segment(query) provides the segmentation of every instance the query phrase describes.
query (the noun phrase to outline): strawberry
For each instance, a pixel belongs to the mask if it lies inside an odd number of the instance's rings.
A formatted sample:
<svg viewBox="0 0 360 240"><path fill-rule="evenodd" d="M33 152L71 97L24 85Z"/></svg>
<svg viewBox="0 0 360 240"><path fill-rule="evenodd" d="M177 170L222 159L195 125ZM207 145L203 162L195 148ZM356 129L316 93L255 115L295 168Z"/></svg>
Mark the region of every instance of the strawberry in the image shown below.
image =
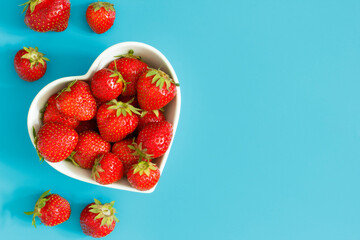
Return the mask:
<svg viewBox="0 0 360 240"><path fill-rule="evenodd" d="M15 56L14 63L15 69L20 78L21 78L26 81L32 82L37 80L39 79L45 74L47 67L46 61L49 61L49 59L45 57L43 53L39 52L37 47L35 47L35 49L31 47L27 48L28 47L24 47L21 51L20 49Z"/></svg>
<svg viewBox="0 0 360 240"><path fill-rule="evenodd" d="M75 161L80 167L85 168L91 169L93 167L95 160L98 155L106 152L110 152L111 148L110 144L102 139L99 134L95 132L90 130L91 131L86 131L79 134L79 139L74 151L70 159Z"/></svg>
<svg viewBox="0 0 360 240"><path fill-rule="evenodd" d="M33 215L32 223L36 228L35 217L39 217L42 223L47 226L55 226L64 222L68 220L71 214L71 210L69 202L58 194L49 194L50 190L44 192L37 201L35 207L34 211L30 212L24 212L28 215Z"/></svg>
<svg viewBox="0 0 360 240"><path fill-rule="evenodd" d="M116 211L114 207L114 202L102 204L99 200L94 199L94 203L88 204L83 210L80 215L80 224L83 232L87 235L95 238L99 238L104 237L111 233L114 229L117 221L118 223L119 221L115 215Z"/></svg>
<svg viewBox="0 0 360 240"><path fill-rule="evenodd" d="M101 184L105 185L113 183L121 179L124 173L124 169L123 165L121 161L115 154L109 152L99 155L98 157L95 161L95 163L92 170L92 176L95 181Z"/></svg>
<svg viewBox="0 0 360 240"><path fill-rule="evenodd" d="M116 66L118 71L119 71L123 78L126 82L127 83L126 88L122 94L124 96L134 96L136 93L136 87L138 79L141 74L146 71L148 67L146 63L142 62L140 57L133 55L134 51L133 50L129 50L128 54L118 56L116 57L121 57L120 58L110 63L108 67L110 69L115 69L115 65Z"/></svg>
<svg viewBox="0 0 360 240"><path fill-rule="evenodd" d="M176 93L176 86L179 86L179 84L174 82L167 74L160 70L153 69L149 69L140 76L138 80L137 87L137 98L141 109L148 111L157 110L165 106L175 97Z"/></svg>
<svg viewBox="0 0 360 240"><path fill-rule="evenodd" d="M56 102L56 98L57 94L53 94L49 99L45 107L45 109L43 115L43 123L54 122L62 124L74 129L77 128L80 122L76 119L72 117L67 116L63 114L57 109Z"/></svg>
<svg viewBox="0 0 360 240"><path fill-rule="evenodd" d="M116 70L112 70L105 68L96 72L92 78L91 83L91 90L93 94L98 100L103 101L109 101L113 99L116 99L123 91L125 83L120 73L115 69Z"/></svg>
<svg viewBox="0 0 360 240"><path fill-rule="evenodd" d="M160 171L156 165L150 162L146 161L141 161L137 164L133 165L131 169L127 172L127 177L130 184L130 185L139 190L142 191L148 190L155 186L159 180L160 176Z"/></svg>
<svg viewBox="0 0 360 240"><path fill-rule="evenodd" d="M159 122L149 123L140 131L136 141L138 145L142 143L142 148L146 149L146 153L150 155L153 159L161 156L165 154L170 145L173 134L173 128L170 123L166 121Z"/></svg>
<svg viewBox="0 0 360 240"><path fill-rule="evenodd" d="M67 158L72 152L75 148L77 144L78 140L78 135L75 130L67 126L58 123L50 122L43 125L40 129L36 135L34 127L33 132L35 139L34 143L38 152L39 157L41 161L45 158L47 160L51 162L59 162Z"/></svg>
<svg viewBox="0 0 360 240"><path fill-rule="evenodd" d="M118 101L125 102L137 108L139 107L138 102L136 96L125 96L121 95L118 97Z"/></svg>
<svg viewBox="0 0 360 240"><path fill-rule="evenodd" d="M79 133L90 130L97 131L98 131L96 120L94 117L93 119L86 121L80 121L78 126L74 129Z"/></svg>
<svg viewBox="0 0 360 240"><path fill-rule="evenodd" d="M106 141L111 142L117 142L121 140L131 133L135 130L138 124L138 116L135 114L141 114L137 111L141 109L139 109L134 107L128 103L118 102L114 98L114 100L100 106L96 115L96 118L101 137Z"/></svg>
<svg viewBox="0 0 360 240"><path fill-rule="evenodd" d="M86 17L88 24L93 31L98 34L101 34L107 31L113 26L116 14L116 12L114 8L114 4L113 4L106 2L96 2L89 5L86 12Z"/></svg>
<svg viewBox="0 0 360 240"><path fill-rule="evenodd" d="M25 19L25 24L31 29L38 32L45 32L52 31L59 32L63 31L67 28L70 15L70 0L29 0L29 1L21 5L25 5L23 12L26 10Z"/></svg>
<svg viewBox="0 0 360 240"><path fill-rule="evenodd" d="M92 95L90 90L90 86L84 81L78 81L76 80L71 83L59 93L56 99L56 104L59 111L68 116L74 117L81 121L85 121L90 120L95 117L96 112L97 108L96 105L96 101Z"/></svg>
<svg viewBox="0 0 360 240"><path fill-rule="evenodd" d="M163 113L160 111L155 111L157 110L149 112L145 111L144 110L141 114L141 115L139 119L139 123L137 129L139 132L144 128L146 124L153 122L158 122L165 121L165 117Z"/></svg>
<svg viewBox="0 0 360 240"><path fill-rule="evenodd" d="M133 139L129 138L122 140L121 141L114 144L111 152L115 154L122 162L124 166L125 173L130 169L132 165L137 163L139 159L139 155L137 154L136 153L135 147L133 144Z"/></svg>

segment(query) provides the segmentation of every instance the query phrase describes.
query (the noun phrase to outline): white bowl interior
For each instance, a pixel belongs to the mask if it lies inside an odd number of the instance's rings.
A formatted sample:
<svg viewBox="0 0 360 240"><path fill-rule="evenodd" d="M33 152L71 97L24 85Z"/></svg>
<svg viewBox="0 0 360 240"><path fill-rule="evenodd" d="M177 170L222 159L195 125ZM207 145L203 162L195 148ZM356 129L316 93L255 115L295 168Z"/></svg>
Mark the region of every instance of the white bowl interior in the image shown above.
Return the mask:
<svg viewBox="0 0 360 240"><path fill-rule="evenodd" d="M32 132L33 126L37 132L41 125L40 116L40 112L50 97L51 96L67 86L68 83L74 80L82 80L89 81L95 72L107 66L112 60L116 59L115 56L125 54L131 49L133 49L135 55L141 56L143 61L147 63L150 67L159 68L172 76L175 82L178 82L176 74L172 66L163 54L156 49L146 44L137 42L125 42L111 46L98 56L86 74L82 76L75 76L62 78L54 81L45 86L35 97L29 109L27 122L29 135L34 146L34 138ZM74 165L70 162L64 161L57 163L52 163L47 161L54 169L72 178L93 184L100 185L91 178L91 171L87 169L83 169ZM165 116L168 121L173 124L174 130L174 136L176 131L180 113L181 99L180 88L178 87L176 96L165 108ZM150 193L154 191L156 186L148 191L139 191L131 187L125 177L118 182L108 185L101 185L107 187L124 190L145 193ZM165 155L153 161L160 167L161 174L164 168L173 142L173 138L168 150Z"/></svg>

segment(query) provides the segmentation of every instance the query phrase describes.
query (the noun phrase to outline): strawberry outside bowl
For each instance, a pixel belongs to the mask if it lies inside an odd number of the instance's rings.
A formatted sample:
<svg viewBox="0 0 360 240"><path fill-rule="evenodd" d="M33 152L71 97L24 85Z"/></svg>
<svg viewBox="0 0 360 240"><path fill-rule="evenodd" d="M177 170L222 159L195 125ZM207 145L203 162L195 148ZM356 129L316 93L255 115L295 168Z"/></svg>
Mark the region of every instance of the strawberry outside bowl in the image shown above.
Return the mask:
<svg viewBox="0 0 360 240"><path fill-rule="evenodd" d="M50 96L58 92L74 80L79 80L90 81L95 72L105 67L119 55L126 54L130 49L134 50L134 54L141 56L143 61L153 68L160 68L171 76L177 84L178 80L175 72L171 64L162 53L153 47L143 43L135 42L122 42L114 45L108 48L98 56L86 74L81 76L74 76L61 78L50 83L43 88L34 98L29 109L27 123L29 136L34 146L33 126L37 132L41 126L40 113ZM69 161L64 161L57 163L49 162L45 160L52 167L63 174L75 179L85 182L111 188L144 193L150 193L154 191L156 186L147 191L140 191L130 186L125 176L119 181L115 183L107 185L101 185L99 184L91 178L91 170L87 169L83 169L74 165ZM180 88L178 87L176 96L165 108L165 113L166 120L173 124L174 134L168 150L163 156L153 161L158 165L161 173L165 167L177 128L180 113L181 99ZM34 151L34 159L36 159L36 154Z"/></svg>

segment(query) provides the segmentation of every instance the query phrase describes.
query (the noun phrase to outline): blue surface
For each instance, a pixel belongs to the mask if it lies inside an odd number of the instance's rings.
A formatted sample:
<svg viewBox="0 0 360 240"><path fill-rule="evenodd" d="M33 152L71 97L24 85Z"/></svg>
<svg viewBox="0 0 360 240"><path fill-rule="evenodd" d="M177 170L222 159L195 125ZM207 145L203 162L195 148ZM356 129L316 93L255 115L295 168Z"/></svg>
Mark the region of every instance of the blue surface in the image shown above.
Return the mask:
<svg viewBox="0 0 360 240"><path fill-rule="evenodd" d="M25 26L19 5L22 1L2 1L5 10L0 15L0 56L1 88L0 101L3 105L0 168L0 239L91 239L82 234L78 220L81 209L95 197L103 201L115 200L120 222L106 239L136 239L157 240L174 239L319 240L345 240L360 239L360 107L360 66L360 1L313 0L191 1L140 0L120 1L116 4L117 16L114 28L102 35L92 33L84 18L86 7L92 1L72 0L72 10L68 30L60 33L35 33ZM148 195L108 189L76 181L58 173L45 163L40 165L27 133L26 122L27 112L33 97L46 84L61 77L84 74L98 54L111 45L125 41L140 41L154 46L165 54L177 72L182 88L182 110L178 129L168 161L156 191ZM70 200L73 211L69 221L54 228L40 226L35 230L31 225L31 217L25 216L22 211L30 211L39 195L48 188ZM45 77L35 83L27 83L18 78L13 67L13 57L22 46L38 46L51 60Z"/></svg>

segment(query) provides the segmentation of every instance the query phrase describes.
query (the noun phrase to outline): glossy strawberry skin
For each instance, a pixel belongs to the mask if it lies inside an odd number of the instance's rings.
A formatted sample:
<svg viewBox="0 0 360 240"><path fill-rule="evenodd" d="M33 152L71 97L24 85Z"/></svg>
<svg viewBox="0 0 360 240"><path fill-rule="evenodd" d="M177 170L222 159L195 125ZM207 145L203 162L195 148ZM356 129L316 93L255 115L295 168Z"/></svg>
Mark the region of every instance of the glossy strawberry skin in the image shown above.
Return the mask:
<svg viewBox="0 0 360 240"><path fill-rule="evenodd" d="M31 29L38 32L45 32L52 31L59 32L63 31L67 28L70 15L70 0L41 0L36 6L33 12L31 12L30 5L27 9L25 16L25 24Z"/></svg>
<svg viewBox="0 0 360 240"><path fill-rule="evenodd" d="M136 96L126 96L120 95L118 98L119 101L128 103L128 102L132 100L131 104L130 102L129 104L137 108L139 107L138 102Z"/></svg>
<svg viewBox="0 0 360 240"><path fill-rule="evenodd" d="M114 230L116 223L114 220L109 228L106 224L102 226L101 225L102 218L96 219L94 218L98 215L89 211L93 208L90 208L90 206L96 203L90 203L85 207L81 213L80 218L80 224L83 232L87 235L95 238L99 238L104 237L111 233Z"/></svg>
<svg viewBox="0 0 360 240"><path fill-rule="evenodd" d="M171 83L168 90L165 85L162 89L158 88L155 83L152 82L154 76L147 76L148 70L139 77L137 85L137 97L140 108L144 110L149 111L156 110L162 108L168 104L176 95L177 90L175 84Z"/></svg>
<svg viewBox="0 0 360 240"><path fill-rule="evenodd" d="M101 34L107 31L113 26L116 16L116 11L111 10L107 11L104 7L102 7L97 11L95 11L93 6L89 5L86 12L86 17L88 24L93 31L98 34Z"/></svg>
<svg viewBox="0 0 360 240"><path fill-rule="evenodd" d="M98 130L96 120L95 118L87 121L80 121L78 126L75 129L79 134L86 131L91 130L97 132Z"/></svg>
<svg viewBox="0 0 360 240"><path fill-rule="evenodd" d="M86 131L79 134L79 138L78 143L74 151L76 152L73 157L76 162L77 163L78 163L80 167L90 169L93 167L94 163L95 160L98 155L103 153L110 152L111 148L111 144L103 140L99 134L93 131Z"/></svg>
<svg viewBox="0 0 360 240"><path fill-rule="evenodd" d="M150 111L152 112L148 112L143 116L139 118L139 125L138 123L137 131L140 132L148 123L157 122L165 121L165 117L163 113L160 111L158 111L158 117L154 112Z"/></svg>
<svg viewBox="0 0 360 240"><path fill-rule="evenodd" d="M67 126L57 123L50 122L43 125L40 129L37 134L37 149L42 156L47 160L51 162L59 162L67 158L75 148L77 144L78 140L78 135L75 130Z"/></svg>
<svg viewBox="0 0 360 240"><path fill-rule="evenodd" d="M105 185L113 183L120 180L122 177L124 173L124 169L123 165L121 161L115 154L109 152L99 155L99 159L100 159L98 163L95 163L93 171L97 171L99 175L95 176L95 180L99 183ZM100 167L103 170L99 170Z"/></svg>
<svg viewBox="0 0 360 240"><path fill-rule="evenodd" d="M40 64L35 64L31 69L31 64L29 60L21 57L27 53L24 49L22 49L17 52L14 59L14 63L15 69L20 78L26 81L31 82L35 81L43 77L47 69L47 65L45 61L44 60L44 65Z"/></svg>
<svg viewBox="0 0 360 240"><path fill-rule="evenodd" d="M145 153L152 155L152 158L156 158L161 156L165 154L170 145L173 134L173 128L170 123L166 121L159 122L149 123L140 131L135 143L139 144L142 143L142 147L148 151Z"/></svg>
<svg viewBox="0 0 360 240"><path fill-rule="evenodd" d="M111 152L115 154L122 162L124 166L125 173L130 169L132 165L137 163L139 159L139 156L132 155L134 154L132 153L136 152L127 146L132 145L133 140L130 138L127 139L121 140L121 141L114 144Z"/></svg>
<svg viewBox="0 0 360 240"><path fill-rule="evenodd" d="M44 207L40 209L40 212L41 216L39 216L40 219L43 224L47 226L54 226L62 223L68 220L71 214L71 208L69 203L66 199L62 197L57 194L51 194L44 198L48 199Z"/></svg>
<svg viewBox="0 0 360 240"><path fill-rule="evenodd" d="M103 103L98 110L96 117L100 134L103 139L108 142L117 142L123 139L135 130L138 124L138 116L133 113L132 115L128 114L125 116L122 115L118 116L116 114L116 110L108 109L109 105Z"/></svg>
<svg viewBox="0 0 360 240"><path fill-rule="evenodd" d="M118 77L111 77L111 76L114 72L109 69L104 68L96 72L93 77L91 83L91 90L94 96L101 101L109 101L113 99L115 99L122 93L123 89L123 82L121 81L118 82Z"/></svg>
<svg viewBox="0 0 360 240"><path fill-rule="evenodd" d="M59 123L74 129L78 127L80 121L72 117L67 116L63 114L57 109L56 102L56 96L59 94L53 94L49 99L46 106L43 117L43 123L54 122Z"/></svg>
<svg viewBox="0 0 360 240"><path fill-rule="evenodd" d="M57 97L56 102L57 107L59 111L68 116L74 117L80 121L85 121L90 120L95 117L96 111L97 110L95 98L91 95L90 86L86 82L82 81L77 81L73 86L71 86L70 91L64 91Z"/></svg>
<svg viewBox="0 0 360 240"><path fill-rule="evenodd" d="M128 83L125 90L122 94L124 96L133 96L136 94L136 90L137 82L141 74L147 70L147 64L143 62L138 59L131 57L124 57L119 59L115 60L117 69L121 74L124 80ZM113 70L114 68L115 70L115 65L114 61L109 64L108 68Z"/></svg>
<svg viewBox="0 0 360 240"><path fill-rule="evenodd" d="M131 186L141 191L145 191L150 189L154 187L157 183L159 181L160 175L160 171L156 166L156 170L151 170L150 168L150 172L149 175L148 175L144 173L141 176L139 172L138 172L134 174L134 170L132 169L130 169L127 173L127 177L129 182Z"/></svg>

